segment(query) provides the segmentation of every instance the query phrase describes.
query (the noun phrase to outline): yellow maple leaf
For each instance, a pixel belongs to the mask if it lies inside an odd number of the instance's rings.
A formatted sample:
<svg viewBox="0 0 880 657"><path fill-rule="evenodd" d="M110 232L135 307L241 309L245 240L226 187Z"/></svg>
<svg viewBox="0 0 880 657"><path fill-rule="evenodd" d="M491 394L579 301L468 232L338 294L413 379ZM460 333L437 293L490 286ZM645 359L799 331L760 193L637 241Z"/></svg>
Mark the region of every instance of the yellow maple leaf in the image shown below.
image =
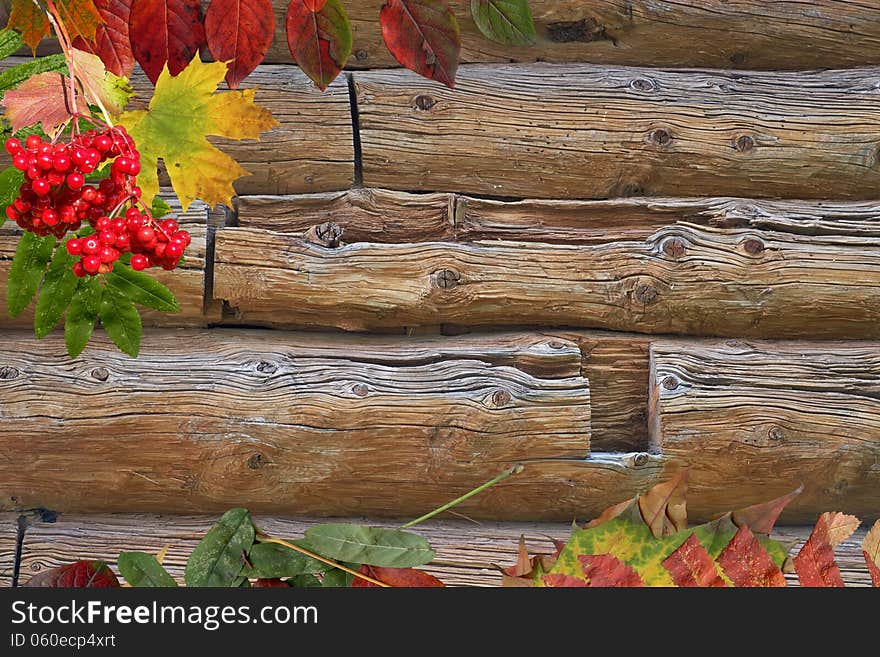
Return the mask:
<svg viewBox="0 0 880 657"><path fill-rule="evenodd" d="M208 135L238 139L259 139L261 133L279 125L268 110L254 105L254 89L214 93L226 74L226 62L203 63L197 55L179 75L172 77L166 65L158 79L148 109L125 112L118 119L135 141L141 154L142 171L137 180L145 198L152 198L159 190L157 171L159 158L164 161L173 187L184 210L197 198L213 206L219 203L230 204L234 191L232 184L238 178L250 174L228 155L211 144L207 139Z"/></svg>

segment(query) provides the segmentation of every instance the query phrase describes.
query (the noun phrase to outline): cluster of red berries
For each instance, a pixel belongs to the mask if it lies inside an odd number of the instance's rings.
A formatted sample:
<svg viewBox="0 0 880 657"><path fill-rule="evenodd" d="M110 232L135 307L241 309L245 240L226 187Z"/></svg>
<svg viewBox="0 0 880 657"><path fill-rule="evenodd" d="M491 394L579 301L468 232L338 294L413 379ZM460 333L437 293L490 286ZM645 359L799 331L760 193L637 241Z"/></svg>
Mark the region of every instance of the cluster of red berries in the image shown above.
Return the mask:
<svg viewBox="0 0 880 657"><path fill-rule="evenodd" d="M141 191L135 180L140 171L139 154L132 139L120 125L101 131L92 130L74 136L69 143L53 144L36 135L28 136L24 145L16 138L6 139L5 148L12 157L14 166L25 173L25 181L19 190L19 196L6 209L6 215L24 229L41 236L52 234L59 238L88 222L97 232L92 236L67 241L69 254L82 256L73 269L78 276L112 272L113 263L124 253L132 252L131 266L138 271L152 266L175 269L191 237L171 219L159 222L147 212L141 212L134 205L139 202ZM96 186L85 185L85 177L111 157L110 174ZM130 200L133 204L120 216Z"/></svg>

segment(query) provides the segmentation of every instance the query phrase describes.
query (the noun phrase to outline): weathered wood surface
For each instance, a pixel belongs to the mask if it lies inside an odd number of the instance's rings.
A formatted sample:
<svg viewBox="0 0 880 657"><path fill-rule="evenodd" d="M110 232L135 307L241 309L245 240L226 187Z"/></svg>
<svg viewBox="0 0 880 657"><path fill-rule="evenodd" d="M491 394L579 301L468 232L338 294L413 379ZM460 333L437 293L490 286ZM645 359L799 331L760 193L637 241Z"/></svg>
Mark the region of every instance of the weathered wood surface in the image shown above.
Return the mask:
<svg viewBox="0 0 880 657"><path fill-rule="evenodd" d="M0 513L0 588L11 586L14 573L16 558L16 551L18 536L18 513Z"/></svg>
<svg viewBox="0 0 880 657"><path fill-rule="evenodd" d="M839 202L829 201L748 199L731 197L697 198L626 198L599 200L530 199L518 201L491 200L453 193L414 193L374 188L358 188L345 191L316 194L276 196L241 196L236 198L237 225L305 236L317 244L328 245L332 240L321 240L313 231L323 224L332 223L342 229L341 243L368 242L476 241L499 240L573 244L597 244L646 238L661 228L681 222L719 228L747 228L805 235L842 235L880 238L880 201Z"/></svg>
<svg viewBox="0 0 880 657"><path fill-rule="evenodd" d="M322 94L297 67L262 65L248 77L247 87L257 87L256 102L270 109L280 126L263 134L260 140L233 140L213 137L209 140L226 152L252 174L238 180L234 185L238 194L284 194L317 192L349 188L354 180L354 153L352 120L347 82L344 77L337 79ZM152 86L138 67L132 77L132 85L140 98L151 98ZM0 71L22 62L24 58L7 58L0 63ZM10 158L4 151L0 151L0 167L9 166Z"/></svg>
<svg viewBox="0 0 880 657"><path fill-rule="evenodd" d="M37 523L28 528L23 545L21 568L23 583L39 572L82 558L99 559L107 562L118 574L117 559L120 551L144 551L155 554L167 546L164 566L182 585L184 567L189 554L216 518L203 516L109 515L72 515L63 515L55 523ZM501 586L501 577L495 566L508 566L516 562L519 537L524 536L531 551L550 551L549 537L564 541L570 533L571 523L506 523L490 522L477 525L462 520L440 520L421 524L415 531L426 537L436 552L436 559L423 569L438 577L448 586ZM834 550L845 583L849 586L870 586L870 579L860 548L866 530L861 529ZM257 526L271 535L287 538L300 537L309 527L322 520L258 516L254 517ZM795 544L793 551L798 550L810 533L810 527L776 527L774 538ZM787 577L789 585L798 585L797 577L791 573ZM378 521L370 525L395 527L395 523ZM360 523L369 522L361 517L344 521Z"/></svg>
<svg viewBox="0 0 880 657"><path fill-rule="evenodd" d="M700 464L692 469L691 484L705 493L705 500L717 504L726 498L726 491L737 491L743 505L804 484L806 490L789 505L791 513L838 510L866 517L877 517L880 492L880 343L842 343L676 342L653 342L649 422L653 447L668 457ZM767 481L763 490L755 484Z"/></svg>
<svg viewBox="0 0 880 657"><path fill-rule="evenodd" d="M160 195L171 206L173 215L192 235L192 243L187 249L184 260L176 270L170 272L160 269L150 269L148 273L167 286L174 294L180 305L180 311L176 313L165 313L143 308L141 312L143 323L148 326L204 326L220 319L220 308L210 304L206 309L205 298L205 281L207 234L207 207L201 202L192 203L184 214L176 197L169 188L163 188ZM12 222L8 222L0 228L0 329L15 328L29 328L33 326L34 303L16 318L9 317L6 305L6 288L9 269L19 241L20 231Z"/></svg>
<svg viewBox="0 0 880 657"><path fill-rule="evenodd" d="M583 65L473 65L460 67L455 91L399 71L354 72L365 185L407 190L450 191L522 198L602 198L619 196L692 195L875 199L880 179L880 113L876 112L878 68L819 72L779 73L726 73L717 71L645 69Z"/></svg>
<svg viewBox="0 0 880 657"><path fill-rule="evenodd" d="M880 6L876 0L861 2L833 0L812 0L808 3L708 0L682 2L642 0L624 3L613 0L529 0L539 37L536 46L525 48L494 43L481 35L470 16L470 0L450 0L462 32L461 62L559 62L582 61L613 64L761 69L798 69L855 66L880 63L880 28L876 19ZM354 33L354 49L347 66L357 68L382 68L399 65L383 44L378 18L384 0L361 0L346 5ZM288 0L272 0L276 10L276 35L266 61L291 62L284 34L284 18Z"/></svg>
<svg viewBox="0 0 880 657"><path fill-rule="evenodd" d="M214 296L237 308L239 317L256 324L335 327L356 330L452 323L471 326L530 325L573 326L653 333L732 336L836 338L877 337L880 333L880 257L877 238L842 235L809 236L743 229L715 229L682 224L658 230L644 241L613 242L597 246L559 245L512 242L386 244L362 243L328 249L291 235L255 229L225 228L216 233Z"/></svg>

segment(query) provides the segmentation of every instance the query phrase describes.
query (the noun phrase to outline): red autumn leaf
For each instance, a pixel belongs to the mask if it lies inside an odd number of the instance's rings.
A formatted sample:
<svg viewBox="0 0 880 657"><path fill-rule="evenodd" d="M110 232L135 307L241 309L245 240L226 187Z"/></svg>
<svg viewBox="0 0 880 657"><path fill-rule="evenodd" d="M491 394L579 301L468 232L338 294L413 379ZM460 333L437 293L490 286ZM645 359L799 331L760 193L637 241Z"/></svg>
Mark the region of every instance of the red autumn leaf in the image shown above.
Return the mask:
<svg viewBox="0 0 880 657"><path fill-rule="evenodd" d="M669 572L675 584L680 587L726 587L727 585L718 573L716 564L695 534L691 534L688 539L662 562L663 567Z"/></svg>
<svg viewBox="0 0 880 657"><path fill-rule="evenodd" d="M87 40L94 40L96 33L96 29L103 21L102 16L97 9L93 0L66 0L55 4L62 23L62 31L66 31L68 38L73 40L80 36Z"/></svg>
<svg viewBox="0 0 880 657"><path fill-rule="evenodd" d="M845 586L834 556L834 547L847 538L858 528L860 522L856 517L837 512L826 512L820 516L809 538L794 559L795 570L802 586L819 587L841 587Z"/></svg>
<svg viewBox="0 0 880 657"><path fill-rule="evenodd" d="M862 544L863 554L867 564L872 580L873 586L880 587L880 520L878 520L867 534Z"/></svg>
<svg viewBox="0 0 880 657"><path fill-rule="evenodd" d="M304 0L304 4L310 11L315 12L319 12L323 8L327 1L328 0Z"/></svg>
<svg viewBox="0 0 880 657"><path fill-rule="evenodd" d="M279 578L258 578L251 586L255 588L274 588L278 587L285 588L290 588L290 585L286 582Z"/></svg>
<svg viewBox="0 0 880 657"><path fill-rule="evenodd" d="M688 470L683 470L671 480L657 485L639 498L639 508L645 523L650 529L655 538L662 538L683 530L687 528L686 496L687 492Z"/></svg>
<svg viewBox="0 0 880 657"><path fill-rule="evenodd" d="M120 587L119 582L112 570L102 561L93 561L84 560L54 568L41 573L31 578L25 586L30 587L79 588Z"/></svg>
<svg viewBox="0 0 880 657"><path fill-rule="evenodd" d="M97 26L94 41L89 41L82 37L77 37L74 42L75 47L97 55L104 64L108 71L116 75L126 77L130 75L135 63L129 35L129 24L132 0L95 0L95 6L102 18L103 24Z"/></svg>
<svg viewBox="0 0 880 657"><path fill-rule="evenodd" d="M550 587L586 587L588 586L587 582L583 579L564 574L550 574L542 576L542 580L545 586Z"/></svg>
<svg viewBox="0 0 880 657"><path fill-rule="evenodd" d="M801 493L804 488L801 484L796 490L768 502L758 504L734 511L731 515L732 521L739 527L747 525L753 533L764 536L769 536L778 517L787 504Z"/></svg>
<svg viewBox="0 0 880 657"><path fill-rule="evenodd" d="M582 564L584 573L589 580L589 587L645 587L643 580L631 567L614 556L609 554L601 555L578 555L578 559Z"/></svg>
<svg viewBox="0 0 880 657"><path fill-rule="evenodd" d="M226 82L230 88L235 89L242 80L253 71L262 60L273 40L275 21L271 0L212 0L206 12L204 22L205 35L208 47L215 61L229 61Z"/></svg>
<svg viewBox="0 0 880 657"><path fill-rule="evenodd" d="M351 53L353 38L351 27L344 9L339 0L327 0L323 3L308 2L304 0L292 0L288 8L286 19L286 32L289 49L294 60L319 89L324 90L337 76ZM311 10L308 5L316 7L320 4L320 10Z"/></svg>
<svg viewBox="0 0 880 657"><path fill-rule="evenodd" d="M50 25L46 16L32 0L12 0L7 28L19 31L22 35L23 41L34 51L42 39L50 34Z"/></svg>
<svg viewBox="0 0 880 657"><path fill-rule="evenodd" d="M131 44L135 60L139 63L154 85L167 62L170 76L176 76L188 65L205 41L199 0L134 0L131 7L130 22Z"/></svg>
<svg viewBox="0 0 880 657"><path fill-rule="evenodd" d="M10 121L12 130L16 131L39 122L46 134L53 134L57 128L71 117L65 99L66 90L65 79L58 73L48 72L31 76L16 89L5 92L2 103L6 108L6 117ZM88 109L78 95L79 111L87 115Z"/></svg>
<svg viewBox="0 0 880 657"><path fill-rule="evenodd" d="M770 556L750 530L747 525L741 525L730 542L718 556L717 562L734 585L740 587L782 587L786 585L783 573L775 564Z"/></svg>
<svg viewBox="0 0 880 657"><path fill-rule="evenodd" d="M366 565L362 565L359 572L394 587L445 587L441 581L432 575L412 568L390 568ZM352 582L352 587L377 587L379 586L361 578L355 577Z"/></svg>
<svg viewBox="0 0 880 657"><path fill-rule="evenodd" d="M427 78L436 80L452 88L454 84L461 45L459 27L455 17L445 0L387 0L380 13L380 21L384 43L400 64Z"/></svg>

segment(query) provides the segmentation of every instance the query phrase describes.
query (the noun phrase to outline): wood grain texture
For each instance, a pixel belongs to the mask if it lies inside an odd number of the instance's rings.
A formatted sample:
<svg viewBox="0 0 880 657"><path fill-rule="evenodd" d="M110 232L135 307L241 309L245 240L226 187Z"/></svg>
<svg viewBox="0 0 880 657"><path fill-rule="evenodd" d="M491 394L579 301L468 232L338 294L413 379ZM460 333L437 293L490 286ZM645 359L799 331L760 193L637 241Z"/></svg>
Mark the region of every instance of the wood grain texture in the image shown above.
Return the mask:
<svg viewBox="0 0 880 657"><path fill-rule="evenodd" d="M15 566L17 541L18 537L18 513L0 513L0 588L11 587Z"/></svg>
<svg viewBox="0 0 880 657"><path fill-rule="evenodd" d="M142 514L96 515L65 515L53 523L38 523L29 528L24 541L22 559L22 581L40 572L80 558L105 560L118 574L117 557L121 551L143 551L155 554L167 546L164 566L179 583L183 583L183 571L189 554L216 518L209 516L162 516ZM435 560L423 568L439 578L448 586L501 586L501 577L495 566L508 566L516 562L519 537L524 535L528 549L533 552L552 550L549 538L565 541L571 530L571 523L510 523L488 522L477 525L459 520L428 521L413 529L428 540L436 553ZM835 548L836 558L847 586L869 586L871 581L859 547L866 531L862 529ZM298 519L258 515L253 519L259 528L274 536L289 538L299 537L311 526L322 521L315 518ZM795 544L793 550L797 552L810 533L809 527L777 527L773 538ZM798 586L796 575L787 575L788 585ZM370 522L362 517L342 520L358 523ZM370 525L394 527L394 523L378 521Z"/></svg>
<svg viewBox="0 0 880 657"><path fill-rule="evenodd" d="M772 497L804 484L806 490L787 507L792 516L837 509L868 519L877 516L880 480L880 343L769 343L730 341L711 343L654 342L651 348L652 362L649 422L654 447L668 457L700 464L691 469L691 486L703 492L705 501L722 502L726 491L737 490L742 505Z"/></svg>
<svg viewBox="0 0 880 657"><path fill-rule="evenodd" d="M334 248L320 247L291 235L244 228L222 228L216 235L214 295L237 308L239 315L257 324L334 327L358 330L451 323L471 326L530 325L575 326L650 333L733 336L839 338L877 337L880 333L880 260L877 238L829 235L808 236L741 229L715 229L682 224L663 228L644 241L614 242L597 246L559 245L512 242L385 244L363 243Z"/></svg>
<svg viewBox="0 0 880 657"><path fill-rule="evenodd" d="M534 47L514 47L494 43L481 35L470 16L470 0L449 0L462 31L461 62L561 62L582 61L613 64L761 69L796 69L857 66L880 63L880 30L876 18L880 5L877 1L813 0L807 3L709 0L682 2L645 0L623 3L613 0L529 0L539 37ZM347 66L357 68L383 68L398 65L382 42L377 16L385 0L359 0L346 5L354 33L354 49ZM276 35L266 61L291 62L283 30L287 0L272 0L276 11Z"/></svg>
<svg viewBox="0 0 880 657"><path fill-rule="evenodd" d="M473 65L460 67L455 91L398 71L354 72L365 185L408 190L451 191L521 198L602 198L622 196L697 195L861 199L875 198L880 180L880 114L876 113L877 68L821 72L779 73L726 73L717 71L644 69L582 65Z"/></svg>

